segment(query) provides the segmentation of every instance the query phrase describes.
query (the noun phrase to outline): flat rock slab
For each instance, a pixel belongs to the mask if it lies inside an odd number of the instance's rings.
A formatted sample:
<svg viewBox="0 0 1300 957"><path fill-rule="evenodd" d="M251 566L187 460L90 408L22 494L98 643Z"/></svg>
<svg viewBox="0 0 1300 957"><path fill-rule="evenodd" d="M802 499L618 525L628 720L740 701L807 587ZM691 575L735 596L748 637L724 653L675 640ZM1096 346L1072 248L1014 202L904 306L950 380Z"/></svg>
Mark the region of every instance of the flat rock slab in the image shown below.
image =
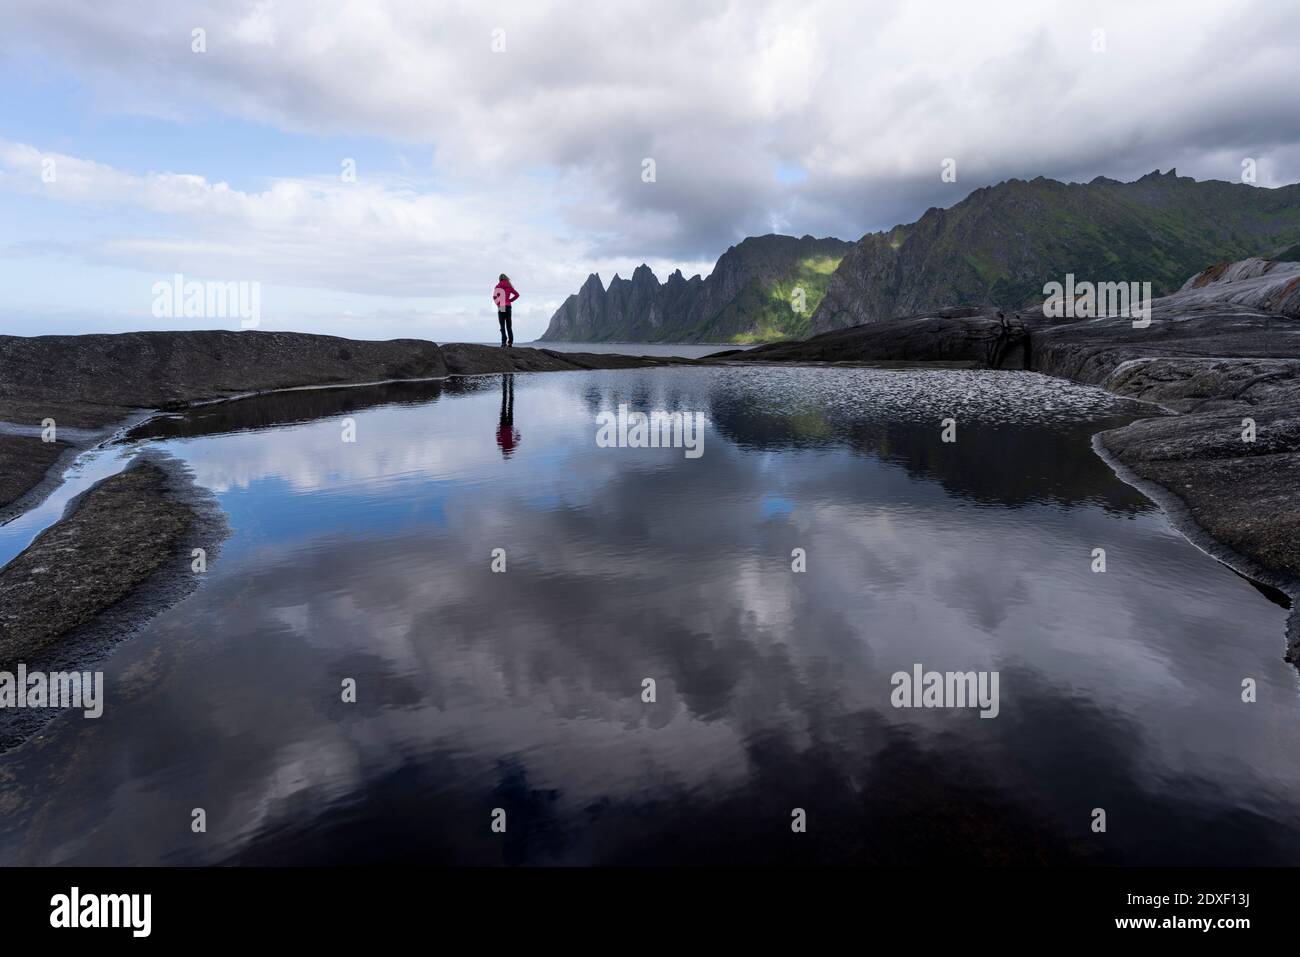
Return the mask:
<svg viewBox="0 0 1300 957"><path fill-rule="evenodd" d="M1177 302L1159 300L1152 309L1151 326L1134 329L1131 319L1117 317L1032 328L1032 369L1090 384L1101 384L1122 365L1131 361L1156 358L1213 359L1300 359L1300 319L1277 315L1265 315L1240 306L1201 305L1184 309Z"/></svg>
<svg viewBox="0 0 1300 957"><path fill-rule="evenodd" d="M1246 358L1152 357L1128 361L1113 370L1104 383L1107 388L1120 395L1154 402L1178 412L1248 411L1260 405L1287 404L1300 409L1300 359L1272 358Z"/></svg>
<svg viewBox="0 0 1300 957"><path fill-rule="evenodd" d="M39 413L42 403L57 403L90 418L97 407L123 408L170 408L247 393L309 385L343 384L442 376L448 373L437 343L411 339L376 342L298 333L248 331L151 332L33 337L0 336L0 409L6 403Z"/></svg>

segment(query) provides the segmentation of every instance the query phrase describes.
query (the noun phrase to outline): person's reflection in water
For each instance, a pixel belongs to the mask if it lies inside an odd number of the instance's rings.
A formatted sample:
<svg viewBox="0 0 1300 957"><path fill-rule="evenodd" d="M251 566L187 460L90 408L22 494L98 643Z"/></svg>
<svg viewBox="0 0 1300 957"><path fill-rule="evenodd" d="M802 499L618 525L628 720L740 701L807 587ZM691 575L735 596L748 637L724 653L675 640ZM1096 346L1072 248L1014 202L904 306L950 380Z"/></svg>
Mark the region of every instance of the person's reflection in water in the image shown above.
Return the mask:
<svg viewBox="0 0 1300 957"><path fill-rule="evenodd" d="M520 440L520 434L514 429L513 416L514 391L512 374L502 374L502 401L499 424L497 435L497 443L501 450L503 457L507 459L512 455Z"/></svg>

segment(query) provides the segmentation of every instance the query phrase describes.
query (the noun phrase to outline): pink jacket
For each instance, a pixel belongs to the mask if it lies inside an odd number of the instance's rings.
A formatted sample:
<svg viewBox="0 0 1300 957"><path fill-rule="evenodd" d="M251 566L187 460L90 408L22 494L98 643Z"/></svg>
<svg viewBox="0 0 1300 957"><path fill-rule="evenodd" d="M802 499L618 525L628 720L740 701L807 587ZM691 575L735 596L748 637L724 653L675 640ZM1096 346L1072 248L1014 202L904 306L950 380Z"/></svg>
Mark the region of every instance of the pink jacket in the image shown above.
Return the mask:
<svg viewBox="0 0 1300 957"><path fill-rule="evenodd" d="M519 298L519 294L510 283L508 280L501 280L493 290L493 300L500 312L504 312L509 305Z"/></svg>

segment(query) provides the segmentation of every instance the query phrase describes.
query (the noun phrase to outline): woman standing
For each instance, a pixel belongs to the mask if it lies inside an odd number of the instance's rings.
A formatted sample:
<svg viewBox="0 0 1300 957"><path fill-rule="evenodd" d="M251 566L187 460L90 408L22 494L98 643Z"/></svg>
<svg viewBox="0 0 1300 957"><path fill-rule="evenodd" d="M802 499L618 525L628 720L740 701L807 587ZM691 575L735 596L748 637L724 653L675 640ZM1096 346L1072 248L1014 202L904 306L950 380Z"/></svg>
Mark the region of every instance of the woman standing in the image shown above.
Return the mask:
<svg viewBox="0 0 1300 957"><path fill-rule="evenodd" d="M515 290L506 274L502 273L499 277L499 281L493 292L493 300L497 307L501 336L501 343L503 347L513 345L512 313L511 304L519 297L519 293Z"/></svg>

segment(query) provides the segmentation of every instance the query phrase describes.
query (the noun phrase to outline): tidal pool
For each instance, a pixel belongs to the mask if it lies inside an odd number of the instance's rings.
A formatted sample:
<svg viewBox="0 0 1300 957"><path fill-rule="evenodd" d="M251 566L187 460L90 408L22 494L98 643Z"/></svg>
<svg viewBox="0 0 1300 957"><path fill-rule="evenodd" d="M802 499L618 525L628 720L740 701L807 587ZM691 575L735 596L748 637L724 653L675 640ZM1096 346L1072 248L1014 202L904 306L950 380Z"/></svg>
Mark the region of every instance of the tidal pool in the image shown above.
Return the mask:
<svg viewBox="0 0 1300 957"><path fill-rule="evenodd" d="M1300 864L1300 682L1282 658L1287 611L1269 594L1193 547L1091 451L1089 436L1154 410L1033 373L805 368L670 368L636 371L537 374L279 393L157 418L89 459L63 496L149 447L181 459L218 498L233 530L195 593L152 620L104 660L106 708L98 721L65 714L0 760L0 862L8 864L320 864L953 863ZM891 675L925 670L998 674L998 714L986 720L976 708L894 708ZM599 447L597 418L619 407L703 416L703 450ZM57 497L42 515L0 529L0 555L12 556L62 508ZM943 419L955 419L956 442L942 441Z"/></svg>

